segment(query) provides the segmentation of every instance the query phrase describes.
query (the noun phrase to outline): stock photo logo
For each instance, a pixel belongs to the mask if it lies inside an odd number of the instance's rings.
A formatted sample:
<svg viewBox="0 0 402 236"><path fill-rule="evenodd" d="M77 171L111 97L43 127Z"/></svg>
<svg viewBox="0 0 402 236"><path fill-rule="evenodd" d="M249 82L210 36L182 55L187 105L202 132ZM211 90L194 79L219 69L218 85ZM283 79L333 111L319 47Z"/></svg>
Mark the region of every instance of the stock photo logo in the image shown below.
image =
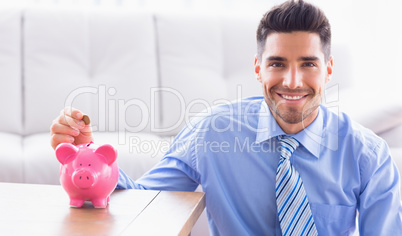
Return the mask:
<svg viewBox="0 0 402 236"><path fill-rule="evenodd" d="M65 107L70 107L81 106L76 102L78 98L86 97L88 111L82 111L85 113L89 113L91 117L91 128L93 132L114 132L118 134L117 143L121 145L129 144L129 151L140 153L153 153L154 157L159 150L167 151L173 141L173 137L185 126L192 128L196 124L198 120L211 115L215 106L223 105L227 107L226 112L215 115L228 117L233 116L244 116L244 120L247 121L247 107L242 111L237 107L233 106L233 101L243 99L241 96L241 86L238 86L237 98L233 100L223 98L212 101L208 101L204 99L194 99L190 101L185 99L184 95L179 91L172 88L149 88L149 95L147 99L142 99L134 97L128 98L120 98L116 88L103 85L97 87L85 86L76 89L70 92L65 100ZM321 98L321 105L325 106L335 113L339 113L339 85L333 85L325 90ZM163 104L163 94L175 97L176 102L174 105L179 112L176 117L173 123L165 124L162 106L172 106L169 104ZM301 132L306 132L311 139L335 152L338 148L336 141L336 145L328 145L325 143L321 143L321 137L328 135L325 130L311 130L304 126L305 129ZM228 122L224 128L212 122L210 126L204 130L197 130L201 132L205 132L211 129L217 132L223 132L240 131L241 128L234 123ZM149 133L168 138L162 140L146 140L137 133ZM205 144L206 147L223 152L227 149L225 143L215 144ZM237 142L239 150L245 149L247 145L251 147L253 142L247 139L247 143L241 143ZM259 132L266 132L266 130L261 130L253 125L247 124L247 128ZM269 111L261 111L267 116L271 115ZM332 132L331 135L336 138L337 134ZM302 115L306 112L311 112L306 108ZM217 118L212 121L218 120Z"/></svg>

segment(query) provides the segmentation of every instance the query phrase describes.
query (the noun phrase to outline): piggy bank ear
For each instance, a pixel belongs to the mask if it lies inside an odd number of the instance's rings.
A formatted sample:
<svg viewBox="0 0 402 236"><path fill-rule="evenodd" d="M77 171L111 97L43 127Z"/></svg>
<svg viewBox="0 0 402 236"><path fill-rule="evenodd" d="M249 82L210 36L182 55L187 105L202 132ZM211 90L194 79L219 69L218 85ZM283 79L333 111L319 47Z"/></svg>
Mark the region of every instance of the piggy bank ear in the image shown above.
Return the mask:
<svg viewBox="0 0 402 236"><path fill-rule="evenodd" d="M95 153L104 157L105 162L109 165L113 164L115 161L117 157L117 152L114 147L108 144L107 144L100 146L95 152Z"/></svg>
<svg viewBox="0 0 402 236"><path fill-rule="evenodd" d="M55 153L56 151L56 156L59 162L64 165L69 163L73 160L75 159L75 155L78 151L78 148L75 146L69 143L60 143L56 148Z"/></svg>

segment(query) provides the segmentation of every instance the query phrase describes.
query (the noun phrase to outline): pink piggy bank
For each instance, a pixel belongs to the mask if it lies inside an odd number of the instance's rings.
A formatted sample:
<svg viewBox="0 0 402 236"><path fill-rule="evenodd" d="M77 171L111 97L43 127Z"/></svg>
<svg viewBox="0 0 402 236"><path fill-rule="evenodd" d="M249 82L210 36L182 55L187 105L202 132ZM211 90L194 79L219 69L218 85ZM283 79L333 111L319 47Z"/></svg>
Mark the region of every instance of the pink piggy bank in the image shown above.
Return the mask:
<svg viewBox="0 0 402 236"><path fill-rule="evenodd" d="M70 198L70 206L75 207L81 207L85 201L91 201L94 207L99 208L105 208L109 201L109 197L117 185L119 173L118 166L116 160L117 156L117 152L112 146L107 144L96 148L93 147L92 143L77 146L67 143L63 143L58 145L55 151L57 159L61 163L59 176L61 184L69 196Z"/></svg>

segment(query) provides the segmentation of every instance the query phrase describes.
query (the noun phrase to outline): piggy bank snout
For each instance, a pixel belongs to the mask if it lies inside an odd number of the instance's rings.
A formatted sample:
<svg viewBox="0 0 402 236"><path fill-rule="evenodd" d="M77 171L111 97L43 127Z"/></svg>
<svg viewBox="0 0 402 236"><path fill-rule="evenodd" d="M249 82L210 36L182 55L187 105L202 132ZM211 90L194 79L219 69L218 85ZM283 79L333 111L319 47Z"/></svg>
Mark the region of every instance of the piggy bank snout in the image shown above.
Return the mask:
<svg viewBox="0 0 402 236"><path fill-rule="evenodd" d="M96 173L88 169L80 169L82 168L75 170L72 176L72 180L74 184L77 188L85 189L90 188L95 185L96 181L97 181L97 177Z"/></svg>

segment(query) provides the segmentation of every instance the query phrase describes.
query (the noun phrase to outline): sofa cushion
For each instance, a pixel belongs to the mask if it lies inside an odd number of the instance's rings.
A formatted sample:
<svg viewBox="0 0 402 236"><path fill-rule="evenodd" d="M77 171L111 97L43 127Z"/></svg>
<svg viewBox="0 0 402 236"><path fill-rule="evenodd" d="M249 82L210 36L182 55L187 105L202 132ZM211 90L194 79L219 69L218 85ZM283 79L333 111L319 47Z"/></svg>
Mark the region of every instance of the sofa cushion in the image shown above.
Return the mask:
<svg viewBox="0 0 402 236"><path fill-rule="evenodd" d="M205 109L219 99L228 97L223 75L222 38L220 23L218 17L184 14L156 14L159 56L159 61L161 77L161 91L159 91L162 113L162 127L158 127L163 134L176 134L183 126L191 115Z"/></svg>
<svg viewBox="0 0 402 236"><path fill-rule="evenodd" d="M380 134L389 130L397 127L402 124L402 102L398 99L394 99L395 94L383 94L379 96L370 90L366 90L362 87L350 87L346 89L338 89L334 86L332 93L325 97L325 104L330 107L335 107L349 115L354 120L366 127L370 129L377 134Z"/></svg>
<svg viewBox="0 0 402 236"><path fill-rule="evenodd" d="M48 132L46 133L40 133L32 135L26 136L23 140L23 155L24 183L41 184L59 184L59 170L60 164L57 160L54 151L50 145L50 136Z"/></svg>
<svg viewBox="0 0 402 236"><path fill-rule="evenodd" d="M382 138L386 140L386 141L390 147L402 147L402 124L399 125L393 128L380 133L379 134Z"/></svg>
<svg viewBox="0 0 402 236"><path fill-rule="evenodd" d="M339 106L340 110L348 114L350 117L369 129L378 134L396 127L402 123L402 103L400 99L395 99L395 94L384 94L380 96L375 96L372 91L352 88L341 90L339 94Z"/></svg>
<svg viewBox="0 0 402 236"><path fill-rule="evenodd" d="M22 62L21 53L21 10L4 10L0 10L0 30L1 34L0 41L0 88L2 88L0 94L0 111L2 112L2 116L0 124L0 131L9 132L20 134L22 133L22 101L21 60Z"/></svg>
<svg viewBox="0 0 402 236"><path fill-rule="evenodd" d="M151 127L158 124L160 120L155 111L158 107L153 96L153 89L158 87L158 73L156 53L155 23L151 13L131 11L91 11L88 22L90 60L91 82L93 86L106 85L106 102L100 97L92 101L93 124L98 124L100 131L126 130L133 132L150 131Z"/></svg>
<svg viewBox="0 0 402 236"><path fill-rule="evenodd" d="M81 12L55 10L35 9L27 9L24 16L25 22L23 29L24 31L24 45L25 57L24 61L25 79L25 134L31 134L43 132L49 129L50 124L64 106L69 94L73 93L75 89L90 85L88 70L89 66L87 38L87 27L85 15ZM90 96L81 96L74 101L80 105L78 107L88 111L89 103Z"/></svg>
<svg viewBox="0 0 402 236"><path fill-rule="evenodd" d="M224 78L226 82L226 87L228 98L232 100L244 97L257 96L262 95L262 86L257 80L254 73L254 58L257 52L256 36L255 36L260 16L252 15L235 15L231 14L221 16L223 49Z"/></svg>
<svg viewBox="0 0 402 236"><path fill-rule="evenodd" d="M0 174L0 182L14 182L19 183L24 182L23 159L23 151L22 136L8 133L0 132L0 141L1 145L0 152L0 165L1 169Z"/></svg>
<svg viewBox="0 0 402 236"><path fill-rule="evenodd" d="M63 107L71 105L82 110L90 115L94 130L111 131L122 129L127 129L131 131L149 131L151 116L149 115L152 99L151 88L157 87L157 74L154 29L154 23L151 13L121 12L114 14L108 11L88 11L53 9L49 10L41 9L28 9L25 13L24 35L25 63L25 134L31 134L48 131L51 122Z"/></svg>

